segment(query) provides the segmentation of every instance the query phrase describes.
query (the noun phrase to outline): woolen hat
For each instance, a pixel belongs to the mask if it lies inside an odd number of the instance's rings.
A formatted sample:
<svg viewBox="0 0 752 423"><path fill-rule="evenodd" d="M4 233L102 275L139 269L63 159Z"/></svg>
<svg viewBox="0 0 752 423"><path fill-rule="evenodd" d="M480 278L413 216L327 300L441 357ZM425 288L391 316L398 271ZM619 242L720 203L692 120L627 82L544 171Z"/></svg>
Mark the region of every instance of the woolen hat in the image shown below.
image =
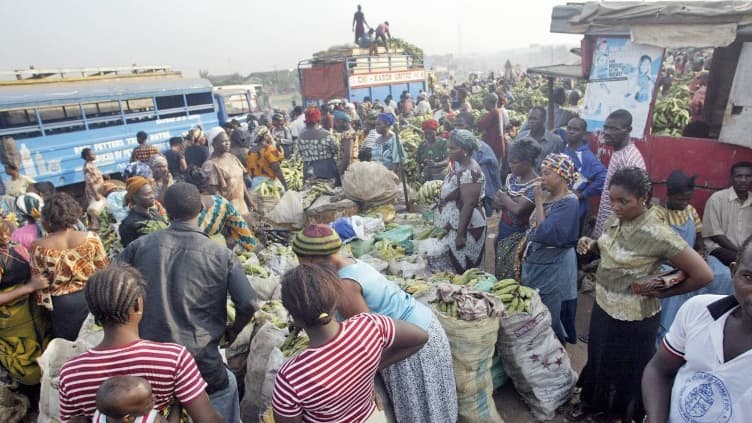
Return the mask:
<svg viewBox="0 0 752 423"><path fill-rule="evenodd" d="M338 252L342 246L342 242L338 234L331 226L323 224L317 224L315 225L310 225L306 227L294 237L292 244L292 248L295 253L300 256L329 256Z"/></svg>

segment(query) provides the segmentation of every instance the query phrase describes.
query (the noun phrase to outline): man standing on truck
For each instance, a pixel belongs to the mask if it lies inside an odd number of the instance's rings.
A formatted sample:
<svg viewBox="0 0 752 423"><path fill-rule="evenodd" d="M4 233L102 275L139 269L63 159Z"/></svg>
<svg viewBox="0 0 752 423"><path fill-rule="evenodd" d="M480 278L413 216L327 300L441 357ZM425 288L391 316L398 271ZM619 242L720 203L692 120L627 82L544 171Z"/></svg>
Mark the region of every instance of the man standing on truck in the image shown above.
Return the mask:
<svg viewBox="0 0 752 423"><path fill-rule="evenodd" d="M377 45L380 39L383 41L385 48L387 54L389 54L389 47L387 39L387 36L390 42L391 36L389 26L389 22L385 21L384 23L378 25L376 29L376 37L375 41Z"/></svg>
<svg viewBox="0 0 752 423"><path fill-rule="evenodd" d="M364 16L361 5L357 5L357 10L354 15L352 24L353 26L353 30L355 33L355 43L358 44L359 40L365 33L365 26L368 25Z"/></svg>

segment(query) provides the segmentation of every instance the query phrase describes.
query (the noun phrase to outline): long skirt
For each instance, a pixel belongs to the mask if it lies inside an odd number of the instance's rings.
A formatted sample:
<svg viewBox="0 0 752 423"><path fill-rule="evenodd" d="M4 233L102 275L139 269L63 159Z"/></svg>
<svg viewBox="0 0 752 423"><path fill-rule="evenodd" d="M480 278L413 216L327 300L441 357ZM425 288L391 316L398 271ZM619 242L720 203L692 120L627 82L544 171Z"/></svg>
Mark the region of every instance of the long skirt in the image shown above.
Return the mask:
<svg viewBox="0 0 752 423"><path fill-rule="evenodd" d="M85 297L84 291L82 290L76 292L52 297L53 309L51 313L52 331L53 338L62 338L71 341L75 341L84 322L89 312L87 303Z"/></svg>
<svg viewBox="0 0 752 423"><path fill-rule="evenodd" d="M456 422L458 417L457 399L451 351L448 339L439 321L434 317L428 329L428 341L419 352L381 371L387 393L392 401L397 422L421 423Z"/></svg>
<svg viewBox="0 0 752 423"><path fill-rule="evenodd" d="M526 286L538 289L542 302L548 307L551 314L552 321L551 325L559 339L564 340L570 339L569 333L565 331L561 321L562 304L564 300L576 299L577 264L574 248L547 247L537 242L530 242L527 248L528 252L522 264L522 274L521 283ZM573 326L574 322L567 321L567 326Z"/></svg>
<svg viewBox="0 0 752 423"><path fill-rule="evenodd" d="M498 240L496 251L495 276L500 280L503 279L517 279L515 268L515 263L519 261L517 250L521 240L525 237L525 232L515 232L502 239Z"/></svg>
<svg viewBox="0 0 752 423"><path fill-rule="evenodd" d="M471 268L475 268L480 267L484 255L487 230L486 226L481 227L471 228L467 228L466 242L464 247L459 249L455 246L455 242L457 235L457 230L450 230L444 239L449 245L448 257L453 266L455 272L460 274Z"/></svg>
<svg viewBox="0 0 752 423"><path fill-rule="evenodd" d="M588 346L588 360L577 384L582 387L581 398L584 408L589 412L605 412L613 419L620 418L624 421L641 421L645 413L642 401L641 382L643 371L655 352L655 338L660 321L660 314L638 321L625 321L614 319L595 303L593 307L589 331L590 335Z"/></svg>

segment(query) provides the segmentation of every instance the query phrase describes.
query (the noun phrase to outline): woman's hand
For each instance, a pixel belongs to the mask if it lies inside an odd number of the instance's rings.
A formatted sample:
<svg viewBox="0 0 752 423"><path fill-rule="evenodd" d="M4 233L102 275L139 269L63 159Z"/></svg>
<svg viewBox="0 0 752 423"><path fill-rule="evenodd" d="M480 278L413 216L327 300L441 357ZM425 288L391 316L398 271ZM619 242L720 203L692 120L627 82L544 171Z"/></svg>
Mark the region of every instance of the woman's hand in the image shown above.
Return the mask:
<svg viewBox="0 0 752 423"><path fill-rule="evenodd" d="M27 282L27 286L33 291L37 291L46 288L51 284L47 276L43 275L36 275L32 275L31 279Z"/></svg>
<svg viewBox="0 0 752 423"><path fill-rule="evenodd" d="M466 244L466 234L462 234L458 233L456 237L455 243L455 247L458 249L463 249Z"/></svg>
<svg viewBox="0 0 752 423"><path fill-rule="evenodd" d="M588 237L581 237L578 242L576 249L578 254L582 255L586 254L592 250L597 241L592 239Z"/></svg>
<svg viewBox="0 0 752 423"><path fill-rule="evenodd" d="M543 202L543 195L544 195L542 187L542 183L539 178L533 185L534 187L535 200L536 204L540 203L541 205Z"/></svg>

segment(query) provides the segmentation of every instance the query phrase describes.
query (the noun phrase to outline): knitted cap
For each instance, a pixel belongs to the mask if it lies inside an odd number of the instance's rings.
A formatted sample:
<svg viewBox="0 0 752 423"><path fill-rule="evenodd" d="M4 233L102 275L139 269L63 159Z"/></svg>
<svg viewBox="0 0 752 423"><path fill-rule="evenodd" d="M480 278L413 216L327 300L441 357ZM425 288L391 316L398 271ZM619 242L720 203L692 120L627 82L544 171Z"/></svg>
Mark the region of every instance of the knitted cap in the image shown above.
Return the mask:
<svg viewBox="0 0 752 423"><path fill-rule="evenodd" d="M310 225L306 227L294 237L292 244L292 249L297 255L304 256L328 256L337 253L342 246L342 242L339 236L329 225L320 224Z"/></svg>

